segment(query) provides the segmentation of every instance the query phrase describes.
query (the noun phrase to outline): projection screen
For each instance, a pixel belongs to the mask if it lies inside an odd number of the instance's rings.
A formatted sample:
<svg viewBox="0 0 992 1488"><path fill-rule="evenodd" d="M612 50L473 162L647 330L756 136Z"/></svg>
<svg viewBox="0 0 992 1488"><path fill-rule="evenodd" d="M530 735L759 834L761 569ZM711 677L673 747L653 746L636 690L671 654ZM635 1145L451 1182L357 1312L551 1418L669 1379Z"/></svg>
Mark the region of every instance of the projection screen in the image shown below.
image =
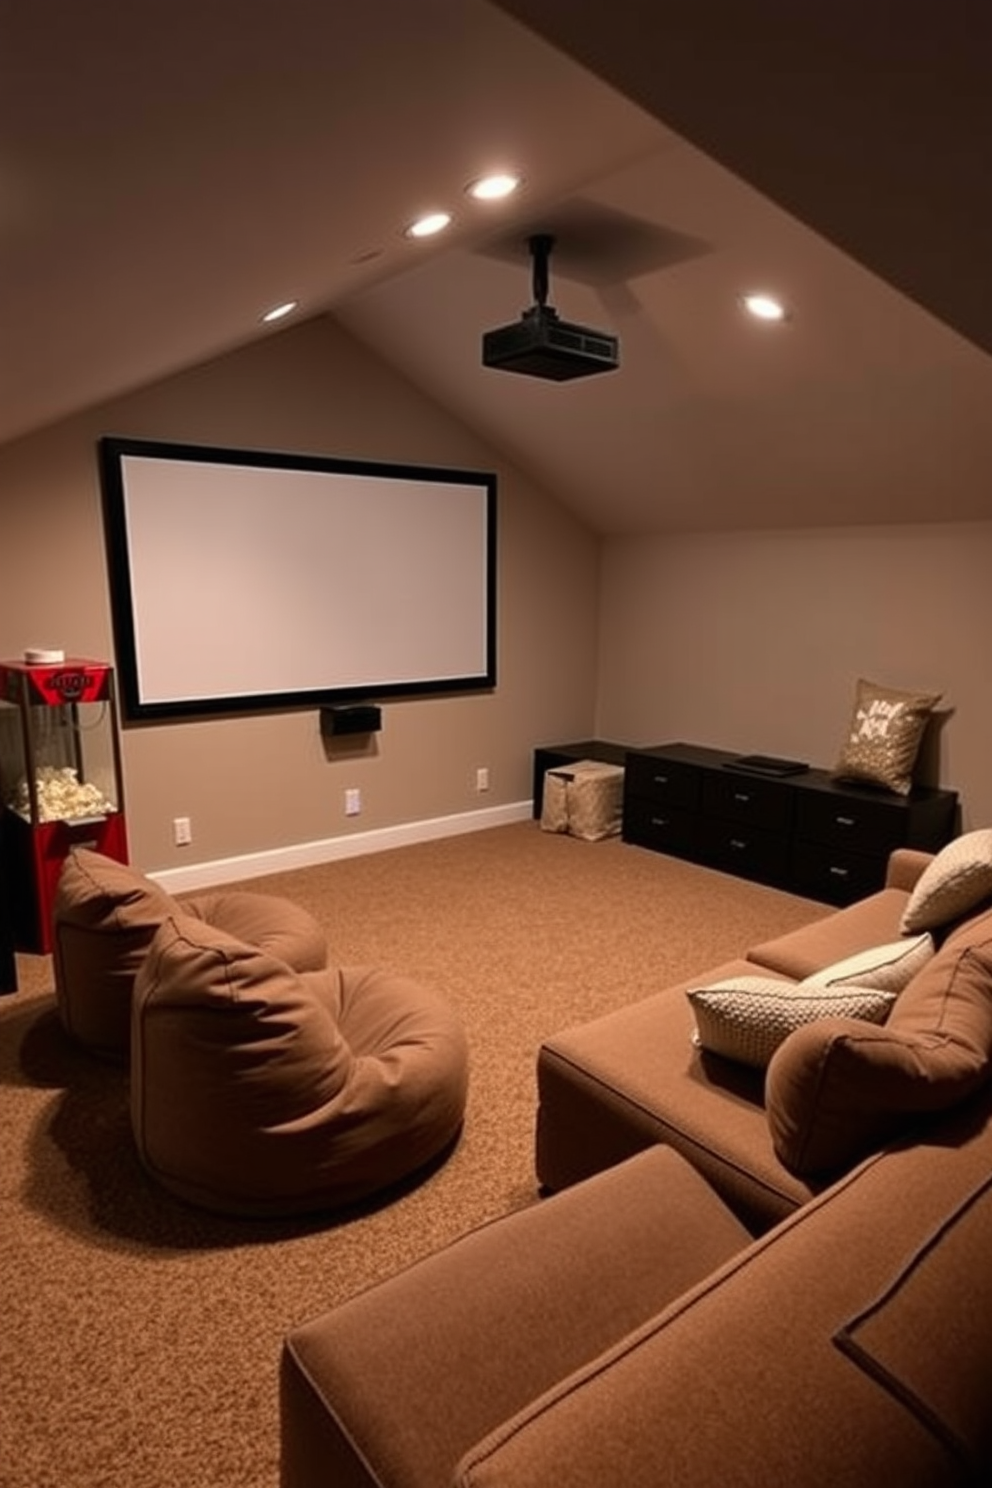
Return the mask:
<svg viewBox="0 0 992 1488"><path fill-rule="evenodd" d="M123 717L133 722L486 689L495 687L496 477L490 473L366 462L300 454L214 448L106 437L99 447L112 612Z"/></svg>

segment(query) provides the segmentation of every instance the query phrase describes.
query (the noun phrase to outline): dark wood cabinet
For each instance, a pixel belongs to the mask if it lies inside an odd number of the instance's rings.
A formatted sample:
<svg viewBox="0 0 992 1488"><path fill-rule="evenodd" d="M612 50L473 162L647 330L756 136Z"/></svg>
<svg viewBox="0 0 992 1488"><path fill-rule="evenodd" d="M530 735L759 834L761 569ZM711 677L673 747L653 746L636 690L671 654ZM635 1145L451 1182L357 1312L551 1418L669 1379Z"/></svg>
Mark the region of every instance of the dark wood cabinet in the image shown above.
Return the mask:
<svg viewBox="0 0 992 1488"><path fill-rule="evenodd" d="M957 831L957 793L951 790L916 788L907 796L836 781L828 772L814 768L780 778L734 768L740 755L706 747L675 743L626 752L623 821L623 840L836 905L847 904L883 886L889 852L900 845L936 852Z"/></svg>

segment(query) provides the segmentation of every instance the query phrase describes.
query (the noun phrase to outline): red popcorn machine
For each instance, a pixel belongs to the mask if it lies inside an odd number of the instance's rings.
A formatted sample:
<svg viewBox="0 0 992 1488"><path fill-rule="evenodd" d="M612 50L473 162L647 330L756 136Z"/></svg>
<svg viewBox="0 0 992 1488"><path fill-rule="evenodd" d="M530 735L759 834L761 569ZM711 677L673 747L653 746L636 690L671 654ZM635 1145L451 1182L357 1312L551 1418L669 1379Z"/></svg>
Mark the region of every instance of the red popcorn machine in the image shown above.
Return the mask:
<svg viewBox="0 0 992 1488"><path fill-rule="evenodd" d="M43 663L0 661L0 893L17 950L45 955L52 949L52 909L61 868L72 846L87 846L121 862L128 861L114 674L111 665L98 661L71 659Z"/></svg>

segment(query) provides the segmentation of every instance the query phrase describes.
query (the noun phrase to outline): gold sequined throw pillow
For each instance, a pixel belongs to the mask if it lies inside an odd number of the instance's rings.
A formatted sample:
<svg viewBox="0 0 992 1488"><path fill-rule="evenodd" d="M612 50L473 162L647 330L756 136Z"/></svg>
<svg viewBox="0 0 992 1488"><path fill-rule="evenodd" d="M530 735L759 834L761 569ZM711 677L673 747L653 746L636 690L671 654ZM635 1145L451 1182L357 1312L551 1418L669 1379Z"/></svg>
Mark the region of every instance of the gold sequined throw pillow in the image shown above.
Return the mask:
<svg viewBox="0 0 992 1488"><path fill-rule="evenodd" d="M923 735L932 712L941 697L940 693L910 692L859 679L848 733L834 772L836 778L881 786L900 794L909 794L913 784L913 772Z"/></svg>

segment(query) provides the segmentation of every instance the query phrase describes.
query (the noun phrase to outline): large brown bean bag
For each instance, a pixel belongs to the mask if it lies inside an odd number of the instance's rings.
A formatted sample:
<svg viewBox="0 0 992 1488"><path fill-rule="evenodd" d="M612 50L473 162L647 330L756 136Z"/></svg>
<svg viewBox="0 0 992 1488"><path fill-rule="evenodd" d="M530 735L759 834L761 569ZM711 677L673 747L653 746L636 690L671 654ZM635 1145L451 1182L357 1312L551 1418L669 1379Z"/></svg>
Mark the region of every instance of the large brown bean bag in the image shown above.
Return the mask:
<svg viewBox="0 0 992 1488"><path fill-rule="evenodd" d="M418 1171L452 1144L461 1127L467 1091L467 1049L461 1025L446 1000L406 977L365 967L300 974L271 954L183 914L168 917L156 934L136 979L132 1015L131 1095L133 1132L148 1173L180 1198L212 1210L241 1215L289 1215L331 1209L357 1202Z"/></svg>
<svg viewBox="0 0 992 1488"><path fill-rule="evenodd" d="M249 891L234 890L209 892L178 902L139 870L86 848L73 848L62 867L53 910L53 961L57 1007L64 1027L75 1040L95 1054L117 1060L127 1059L130 1043L131 1003L134 980L157 930L171 913L192 915L271 952L299 970L318 970L327 964L327 942L321 927L304 909L281 897Z"/></svg>

